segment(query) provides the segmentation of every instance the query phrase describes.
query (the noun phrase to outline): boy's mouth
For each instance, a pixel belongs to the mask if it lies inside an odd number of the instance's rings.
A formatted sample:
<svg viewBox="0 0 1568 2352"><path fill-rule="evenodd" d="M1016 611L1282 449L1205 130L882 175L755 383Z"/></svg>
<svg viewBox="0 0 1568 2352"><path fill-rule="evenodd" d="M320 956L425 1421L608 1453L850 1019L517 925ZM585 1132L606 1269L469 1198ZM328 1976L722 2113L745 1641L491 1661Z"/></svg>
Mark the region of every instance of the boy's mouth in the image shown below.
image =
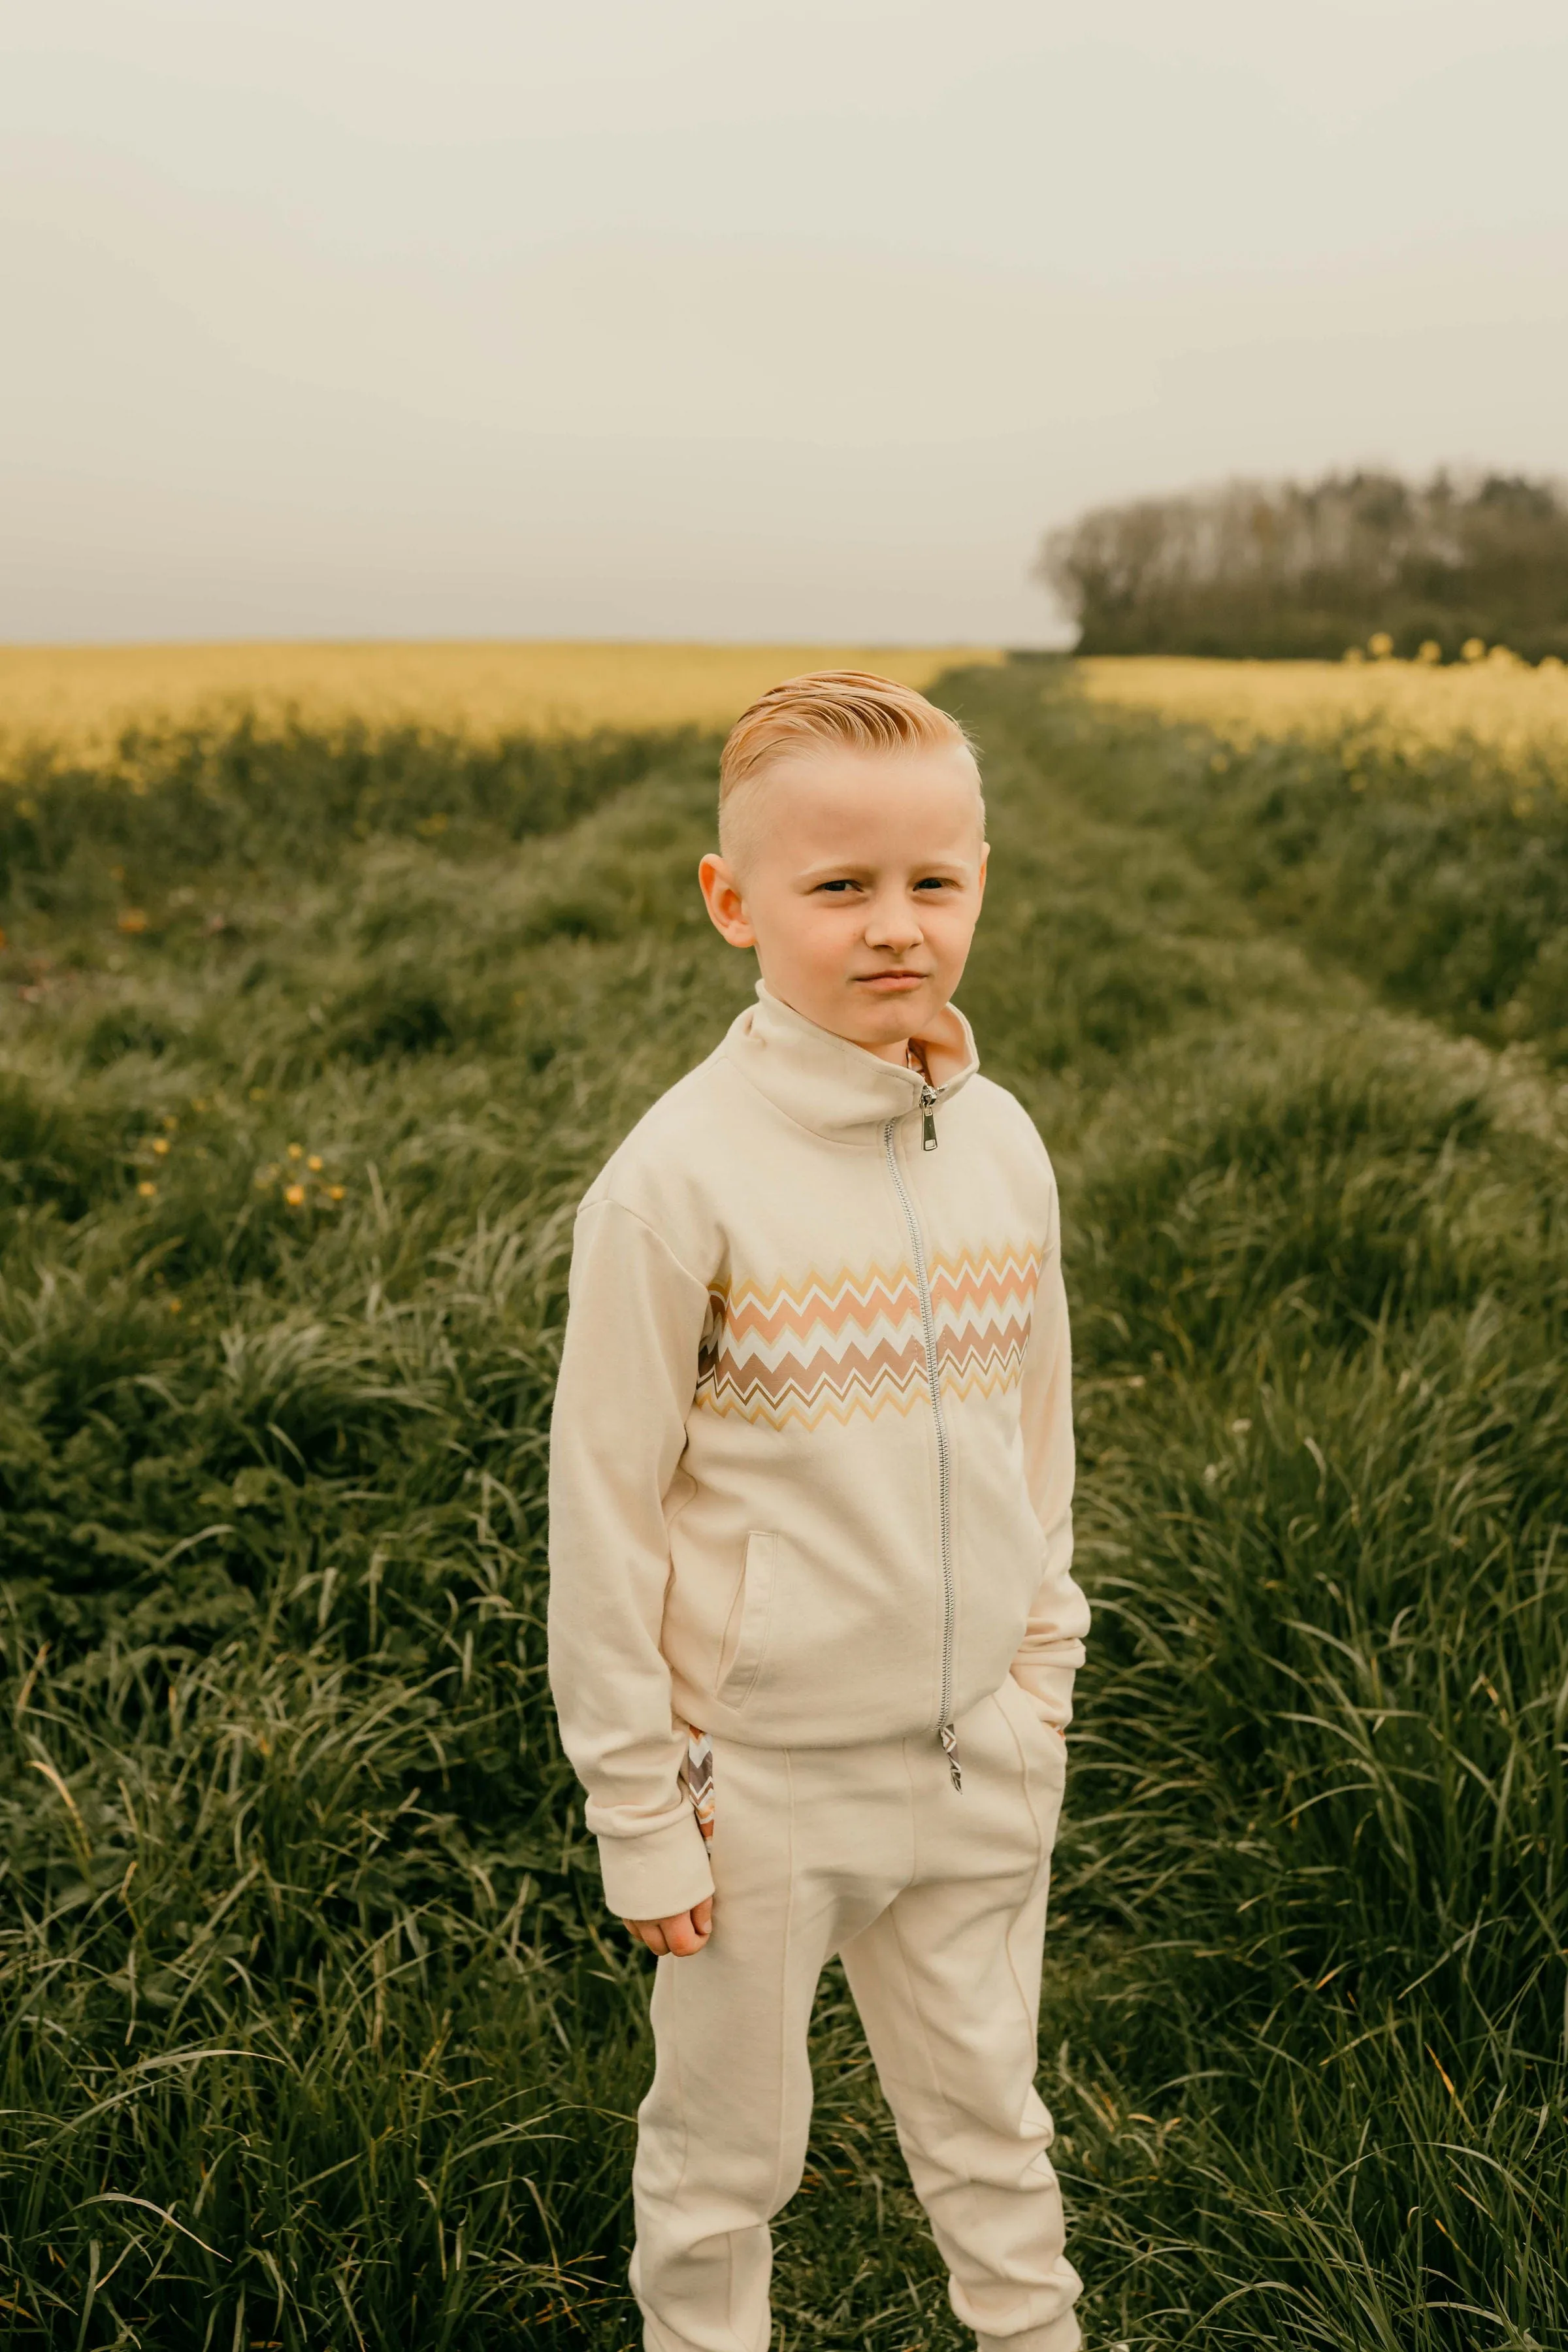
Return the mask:
<svg viewBox="0 0 1568 2352"><path fill-rule="evenodd" d="M878 993L890 993L906 992L922 985L931 978L930 974L905 969L895 970L856 976L856 983Z"/></svg>

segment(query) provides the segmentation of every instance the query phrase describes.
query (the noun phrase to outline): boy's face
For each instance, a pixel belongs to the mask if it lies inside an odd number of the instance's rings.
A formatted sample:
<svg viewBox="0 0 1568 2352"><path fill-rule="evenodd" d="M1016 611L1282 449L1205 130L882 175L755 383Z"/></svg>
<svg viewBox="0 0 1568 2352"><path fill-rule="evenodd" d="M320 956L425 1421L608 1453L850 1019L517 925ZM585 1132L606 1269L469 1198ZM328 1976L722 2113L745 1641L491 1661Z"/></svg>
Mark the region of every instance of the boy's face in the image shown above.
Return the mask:
<svg viewBox="0 0 1568 2352"><path fill-rule="evenodd" d="M750 786L742 825L743 853L732 865L716 855L703 858L700 873L710 916L731 945L755 948L763 977L775 995L816 1024L889 1060L902 1061L908 1039L927 1034L959 984L982 902L986 860L974 767L960 746L876 752L827 749L781 758Z"/></svg>

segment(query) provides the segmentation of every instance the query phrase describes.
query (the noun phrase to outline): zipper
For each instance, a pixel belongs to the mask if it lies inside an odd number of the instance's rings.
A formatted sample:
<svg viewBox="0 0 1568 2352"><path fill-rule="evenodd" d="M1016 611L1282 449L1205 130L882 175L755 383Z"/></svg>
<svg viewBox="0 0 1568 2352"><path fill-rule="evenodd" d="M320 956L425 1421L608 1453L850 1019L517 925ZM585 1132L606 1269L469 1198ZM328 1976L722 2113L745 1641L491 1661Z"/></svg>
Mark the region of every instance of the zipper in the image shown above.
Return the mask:
<svg viewBox="0 0 1568 2352"><path fill-rule="evenodd" d="M922 1150L928 1152L939 1148L933 1112L937 1097L935 1089L927 1082L922 1085L920 1104L922 1119Z"/></svg>
<svg viewBox="0 0 1568 2352"><path fill-rule="evenodd" d="M914 1261L921 1307L928 1382L938 1446L940 1548L943 1596L943 1634L938 1739L946 1757L954 1790L962 1791L962 1777L952 1716L952 1654L955 1612L955 1593L952 1553L951 1461L948 1433L942 1405L936 1330L925 1254L914 1209L899 1160L896 1144L897 1117L884 1124L884 1148L889 1168L903 1212ZM937 1149L934 1113L936 1092L929 1084L922 1086L920 1103L922 1118L922 1150Z"/></svg>

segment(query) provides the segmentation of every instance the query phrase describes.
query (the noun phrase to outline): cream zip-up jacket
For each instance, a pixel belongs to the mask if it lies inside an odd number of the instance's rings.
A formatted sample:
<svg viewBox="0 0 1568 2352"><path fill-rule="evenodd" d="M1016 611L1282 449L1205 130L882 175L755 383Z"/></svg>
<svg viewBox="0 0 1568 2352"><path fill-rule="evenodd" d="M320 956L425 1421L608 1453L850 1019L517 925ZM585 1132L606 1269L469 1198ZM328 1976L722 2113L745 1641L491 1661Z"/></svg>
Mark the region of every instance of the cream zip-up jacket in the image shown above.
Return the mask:
<svg viewBox="0 0 1568 2352"><path fill-rule="evenodd" d="M690 1725L746 1745L825 1748L923 1734L951 1748L953 1721L1012 1674L1047 1721L1065 1728L1089 1612L1070 1573L1073 1446L1058 1194L1045 1147L1017 1100L979 1075L969 1025L950 1007L960 1067L938 1087L808 1023L763 988L712 1055L653 1106L599 1174L578 1211L550 1461L550 1675L565 1750L585 1788L610 1906L626 1917L667 1917L711 1890L706 1847L679 1780Z"/></svg>

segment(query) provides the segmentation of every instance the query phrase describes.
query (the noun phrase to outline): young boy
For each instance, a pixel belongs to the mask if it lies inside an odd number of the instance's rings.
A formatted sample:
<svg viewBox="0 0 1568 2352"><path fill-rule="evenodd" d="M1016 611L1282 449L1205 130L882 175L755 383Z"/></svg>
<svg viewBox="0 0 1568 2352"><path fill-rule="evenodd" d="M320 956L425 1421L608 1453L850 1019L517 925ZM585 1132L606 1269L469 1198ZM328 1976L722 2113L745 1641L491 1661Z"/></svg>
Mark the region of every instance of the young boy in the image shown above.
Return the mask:
<svg viewBox="0 0 1568 2352"><path fill-rule="evenodd" d="M650 2352L766 2352L771 2220L800 2184L811 2109L807 2021L822 1967L841 1958L914 2182L950 2272L952 2309L990 2352L1070 2352L1079 2342L1047 2115L1034 2087L1047 1886L1088 1608L1069 1572L1073 1454L1057 1192L1045 1149L1016 1100L978 1075L972 1032L952 1003L980 910L987 856L978 770L959 725L908 688L858 672L823 672L776 687L737 722L721 758L719 852L700 867L709 915L728 942L758 956L758 996L710 1056L651 1108L591 1187L579 1211L551 1460L551 1677L566 1750L585 1788L609 1905L658 1958L652 1999L657 2072L639 2113L632 2283Z"/></svg>

